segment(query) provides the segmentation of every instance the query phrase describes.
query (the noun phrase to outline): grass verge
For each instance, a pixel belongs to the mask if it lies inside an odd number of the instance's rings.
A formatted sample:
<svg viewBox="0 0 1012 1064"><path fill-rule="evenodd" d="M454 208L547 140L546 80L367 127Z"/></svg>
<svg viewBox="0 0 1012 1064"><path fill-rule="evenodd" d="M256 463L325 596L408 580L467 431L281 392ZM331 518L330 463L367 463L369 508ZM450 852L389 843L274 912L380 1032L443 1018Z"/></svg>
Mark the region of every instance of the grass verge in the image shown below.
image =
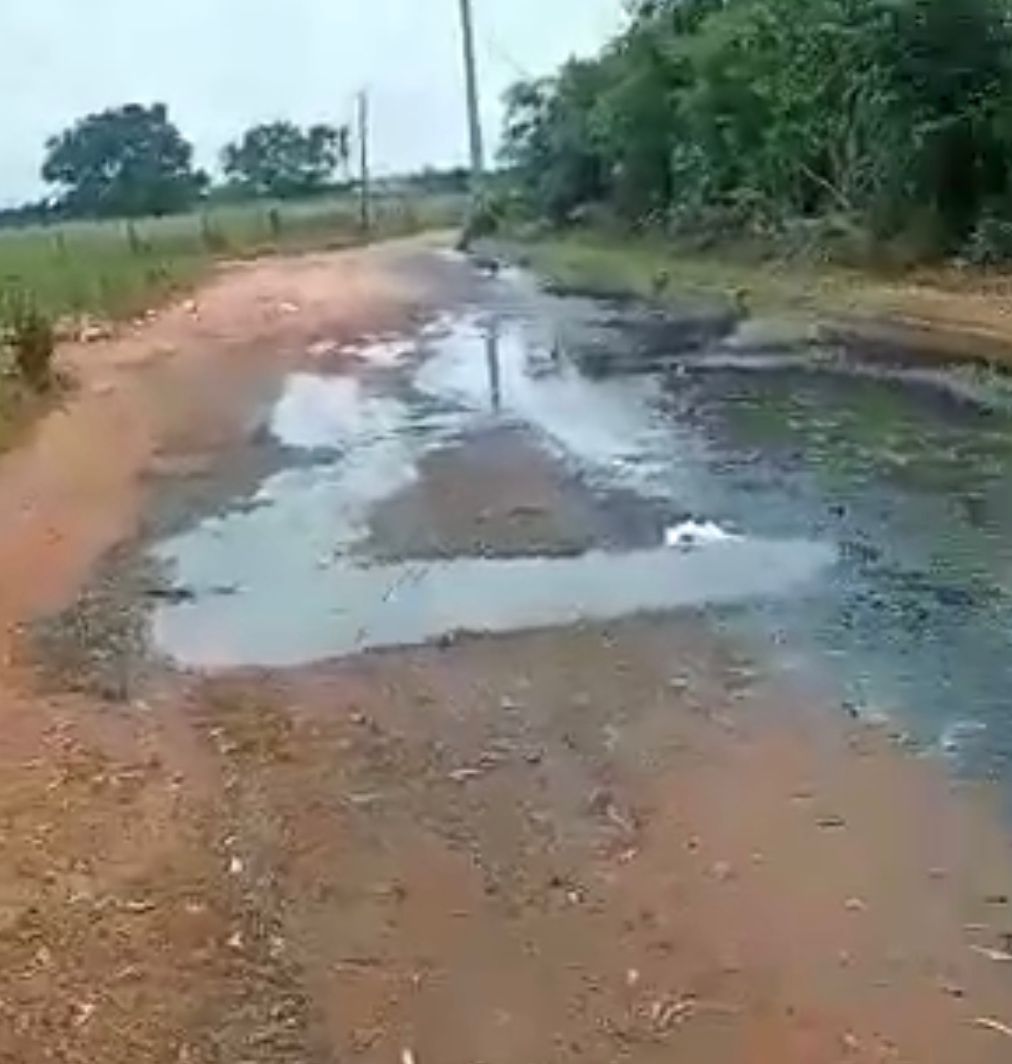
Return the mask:
<svg viewBox="0 0 1012 1064"><path fill-rule="evenodd" d="M897 276L807 261L759 257L753 249L730 246L711 252L688 251L660 238L616 238L585 231L509 244L509 249L527 261L533 269L562 286L603 294L632 295L674 305L688 298L737 300L743 296L753 314L819 323L834 334L854 342L919 352L931 357L987 363L1012 370L1012 275L949 267L917 269ZM658 278L667 281L660 292Z"/></svg>

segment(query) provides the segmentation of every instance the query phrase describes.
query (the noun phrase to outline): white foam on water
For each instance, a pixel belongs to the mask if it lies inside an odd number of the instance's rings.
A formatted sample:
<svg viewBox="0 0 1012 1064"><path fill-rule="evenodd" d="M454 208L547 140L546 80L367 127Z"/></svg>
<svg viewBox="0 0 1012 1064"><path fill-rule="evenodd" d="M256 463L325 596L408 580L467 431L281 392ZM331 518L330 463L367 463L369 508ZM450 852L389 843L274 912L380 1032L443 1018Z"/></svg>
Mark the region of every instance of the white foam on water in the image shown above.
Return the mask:
<svg viewBox="0 0 1012 1064"><path fill-rule="evenodd" d="M665 530L665 545L671 548L690 549L714 544L742 540L740 535L727 531L713 521L702 521L688 520Z"/></svg>

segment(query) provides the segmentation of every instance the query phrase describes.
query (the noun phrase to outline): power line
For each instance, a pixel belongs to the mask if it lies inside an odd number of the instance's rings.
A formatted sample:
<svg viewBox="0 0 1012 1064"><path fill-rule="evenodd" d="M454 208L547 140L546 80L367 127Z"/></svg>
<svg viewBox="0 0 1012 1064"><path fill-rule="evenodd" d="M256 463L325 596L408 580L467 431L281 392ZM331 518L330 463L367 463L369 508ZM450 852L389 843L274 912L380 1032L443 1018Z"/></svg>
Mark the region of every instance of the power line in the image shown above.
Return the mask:
<svg viewBox="0 0 1012 1064"><path fill-rule="evenodd" d="M530 71L517 61L501 42L491 27L487 27L483 35L483 40L488 52L508 66L519 79L527 81L534 79Z"/></svg>

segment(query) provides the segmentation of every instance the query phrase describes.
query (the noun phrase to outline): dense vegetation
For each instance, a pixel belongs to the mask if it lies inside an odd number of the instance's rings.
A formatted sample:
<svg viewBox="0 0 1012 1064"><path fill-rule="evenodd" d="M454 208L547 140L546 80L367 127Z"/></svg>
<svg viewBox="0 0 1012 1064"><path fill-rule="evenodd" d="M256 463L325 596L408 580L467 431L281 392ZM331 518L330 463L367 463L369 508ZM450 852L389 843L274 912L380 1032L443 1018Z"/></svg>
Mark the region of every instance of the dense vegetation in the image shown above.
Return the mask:
<svg viewBox="0 0 1012 1064"><path fill-rule="evenodd" d="M504 156L530 205L556 222L597 212L632 224L711 234L748 234L826 242L834 235L866 249L902 248L909 257L959 253L981 260L1012 256L1012 2L1005 0L642 0L632 4L626 29L594 59L568 62L554 78L518 83L509 94Z"/></svg>

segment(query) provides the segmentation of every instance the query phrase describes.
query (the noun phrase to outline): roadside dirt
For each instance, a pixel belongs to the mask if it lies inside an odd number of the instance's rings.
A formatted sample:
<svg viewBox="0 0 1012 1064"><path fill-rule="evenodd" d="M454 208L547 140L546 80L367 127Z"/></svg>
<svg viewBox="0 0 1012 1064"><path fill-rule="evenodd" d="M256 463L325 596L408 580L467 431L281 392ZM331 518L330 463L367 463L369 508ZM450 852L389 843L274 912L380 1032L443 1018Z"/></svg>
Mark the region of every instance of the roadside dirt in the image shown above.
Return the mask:
<svg viewBox="0 0 1012 1064"><path fill-rule="evenodd" d="M311 1064L340 1061L461 1064L618 1060L814 1064L851 1060L989 1064L1012 1054L1012 862L1007 837L982 796L950 783L936 765L908 757L884 729L841 723L797 691L786 689L691 617L473 639L285 672L243 671L208 678L160 669L118 698L59 689L25 649L24 624L71 604L106 551L136 535L167 482L229 463L249 433L250 416L319 345L395 327L440 299L418 242L240 267L137 333L65 353L79 388L0 469L0 621L4 658L0 683L0 1060L7 1064ZM377 514L377 527L431 555L479 548L580 550L586 525L608 520L581 507L538 454L491 447L453 455Z"/></svg>

